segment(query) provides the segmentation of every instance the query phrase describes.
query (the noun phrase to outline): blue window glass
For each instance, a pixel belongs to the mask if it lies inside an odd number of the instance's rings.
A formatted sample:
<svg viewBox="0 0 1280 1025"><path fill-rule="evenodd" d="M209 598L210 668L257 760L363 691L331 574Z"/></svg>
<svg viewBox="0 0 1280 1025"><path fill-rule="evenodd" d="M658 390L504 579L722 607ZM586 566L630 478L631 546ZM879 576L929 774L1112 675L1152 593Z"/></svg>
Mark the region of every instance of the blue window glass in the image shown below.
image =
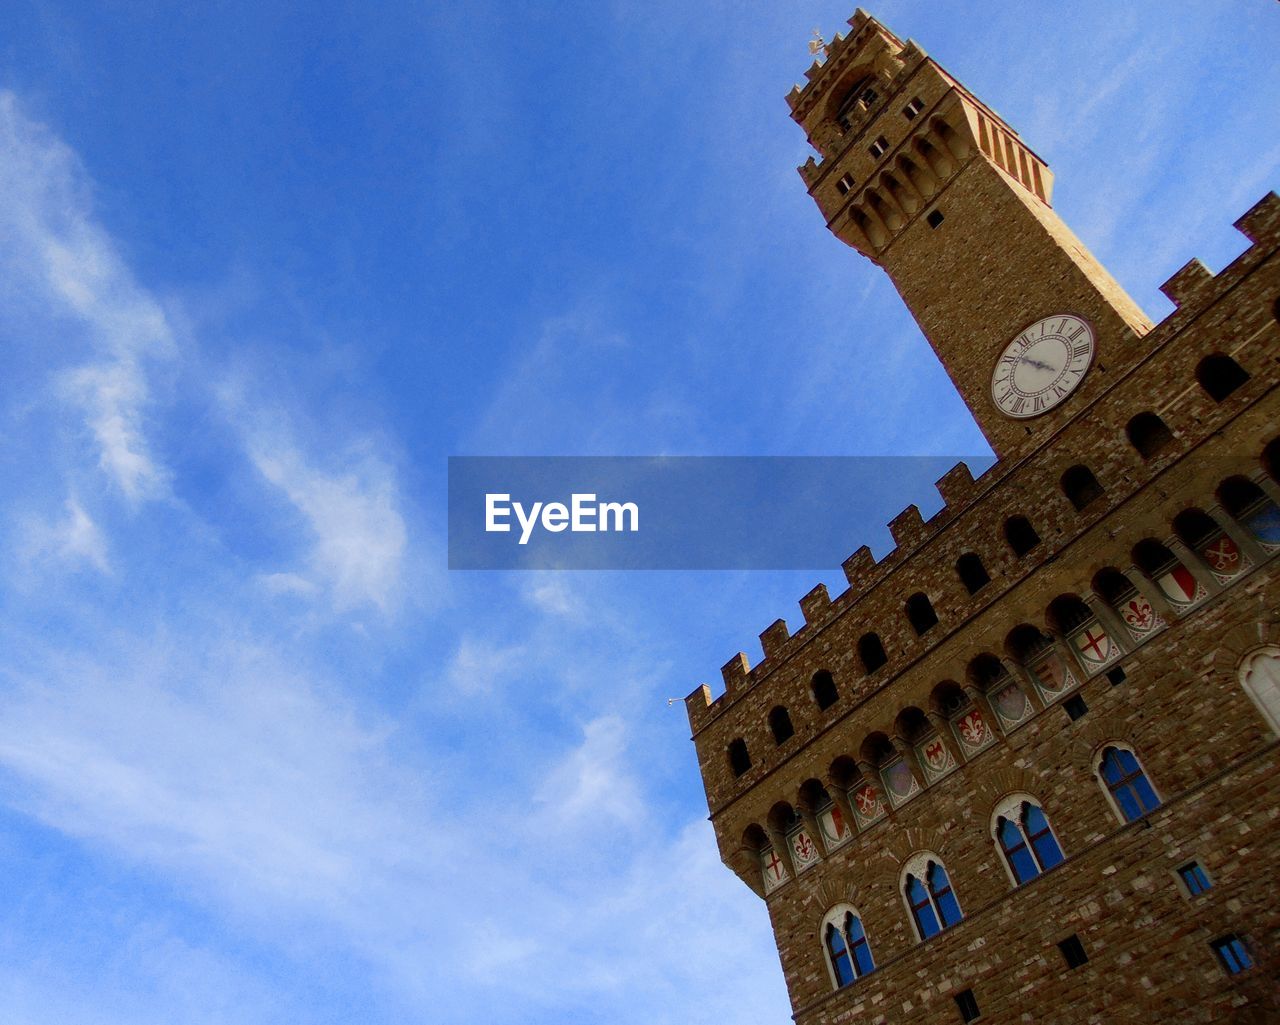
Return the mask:
<svg viewBox="0 0 1280 1025"><path fill-rule="evenodd" d="M1028 802L1023 805L1023 825L1032 847L1037 862L1041 870L1047 870L1064 861L1063 854L1050 828L1046 817L1040 807Z"/></svg>
<svg viewBox="0 0 1280 1025"><path fill-rule="evenodd" d="M1115 748L1107 748L1104 754L1101 771L1109 790L1126 821L1132 821L1157 808L1160 802L1132 752Z"/></svg>
<svg viewBox="0 0 1280 1025"><path fill-rule="evenodd" d="M871 956L868 942L860 919L850 913L846 918L845 930L854 965L855 974L860 977L874 970L874 964Z"/></svg>
<svg viewBox="0 0 1280 1025"><path fill-rule="evenodd" d="M1204 870L1197 862L1191 862L1179 869L1178 873L1189 895L1196 896L1210 889L1212 884Z"/></svg>
<svg viewBox="0 0 1280 1025"><path fill-rule="evenodd" d="M845 941L840 932L834 925L828 924L826 932L826 944L838 986L843 987L853 982L855 978Z"/></svg>
<svg viewBox="0 0 1280 1025"><path fill-rule="evenodd" d="M928 893L922 883L914 875L908 875L907 880L906 892L916 926L922 940L930 938L942 930Z"/></svg>
<svg viewBox="0 0 1280 1025"><path fill-rule="evenodd" d="M962 917L958 903L953 893L949 879L945 870L940 864L931 863L927 876L929 884L929 890L938 909L938 913L944 927L949 927L960 921Z"/></svg>
<svg viewBox="0 0 1280 1025"><path fill-rule="evenodd" d="M1212 942L1211 946L1227 973L1234 975L1253 967L1253 960L1242 939L1237 934L1230 934Z"/></svg>
<svg viewBox="0 0 1280 1025"><path fill-rule="evenodd" d="M998 821L997 831L1002 850L1018 884L1023 884L1039 874L1039 869L1029 850L1022 831L1010 821L1002 817Z"/></svg>

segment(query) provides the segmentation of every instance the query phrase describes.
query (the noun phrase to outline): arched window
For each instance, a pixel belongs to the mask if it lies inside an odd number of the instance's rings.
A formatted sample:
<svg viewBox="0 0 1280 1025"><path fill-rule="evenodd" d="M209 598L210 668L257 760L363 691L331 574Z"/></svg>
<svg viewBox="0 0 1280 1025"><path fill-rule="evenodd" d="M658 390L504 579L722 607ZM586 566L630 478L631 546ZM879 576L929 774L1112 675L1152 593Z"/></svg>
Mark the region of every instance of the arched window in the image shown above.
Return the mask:
<svg viewBox="0 0 1280 1025"><path fill-rule="evenodd" d="M787 708L778 705L769 713L768 722L776 744L780 745L794 735L794 729Z"/></svg>
<svg viewBox="0 0 1280 1025"><path fill-rule="evenodd" d="M938 618L928 597L922 592L917 592L908 599L905 606L906 614L917 635L922 635L938 623Z"/></svg>
<svg viewBox="0 0 1280 1025"><path fill-rule="evenodd" d="M957 560L956 571L969 594L975 594L990 582L990 577L984 566L980 557L975 553L965 553Z"/></svg>
<svg viewBox="0 0 1280 1025"><path fill-rule="evenodd" d="M1234 476L1221 482L1216 492L1218 498L1226 512L1244 527L1263 545L1272 549L1280 546L1280 509L1260 487L1251 480L1242 476Z"/></svg>
<svg viewBox="0 0 1280 1025"><path fill-rule="evenodd" d="M1121 819L1126 822L1134 821L1159 807L1160 801L1144 772L1133 750L1124 746L1106 746L1098 760L1096 771Z"/></svg>
<svg viewBox="0 0 1280 1025"><path fill-rule="evenodd" d="M1169 446L1173 440L1173 434L1161 417L1155 413L1147 411L1136 415L1129 422L1126 428L1127 437L1134 448L1145 459L1150 459Z"/></svg>
<svg viewBox="0 0 1280 1025"><path fill-rule="evenodd" d="M735 776L740 776L751 767L751 759L744 739L736 738L728 745L728 757L731 768Z"/></svg>
<svg viewBox="0 0 1280 1025"><path fill-rule="evenodd" d="M1206 357L1198 364L1195 373L1196 379L1204 391L1217 402L1221 402L1250 379L1250 375L1233 359L1225 354L1217 353Z"/></svg>
<svg viewBox="0 0 1280 1025"><path fill-rule="evenodd" d="M1060 483L1062 491L1077 511L1081 511L1105 493L1090 469L1083 465L1074 465L1063 474Z"/></svg>
<svg viewBox="0 0 1280 1025"><path fill-rule="evenodd" d="M1268 646L1246 656L1239 666L1239 676L1242 687L1259 709L1271 729L1280 735L1280 647Z"/></svg>
<svg viewBox="0 0 1280 1025"><path fill-rule="evenodd" d="M1266 472L1273 481L1280 482L1280 437L1270 441L1264 448L1261 461Z"/></svg>
<svg viewBox="0 0 1280 1025"><path fill-rule="evenodd" d="M845 95L837 111L836 120L842 129L847 132L877 98L877 93L874 87L874 77L869 75L858 80Z"/></svg>
<svg viewBox="0 0 1280 1025"><path fill-rule="evenodd" d="M994 818L994 832L1011 875L1016 885L1022 885L1063 861L1063 854L1041 807L1026 795L1012 795L997 806Z"/></svg>
<svg viewBox="0 0 1280 1025"><path fill-rule="evenodd" d="M821 932L834 987L842 988L874 970L874 964L865 930L857 912L846 904L833 909L824 918Z"/></svg>
<svg viewBox="0 0 1280 1025"><path fill-rule="evenodd" d="M1006 520L1004 528L1005 539L1015 554L1020 557L1025 555L1040 543L1041 538L1026 518L1022 516L1014 516Z"/></svg>
<svg viewBox="0 0 1280 1025"><path fill-rule="evenodd" d="M832 674L825 670L819 670L812 678L811 685L814 698L820 710L824 710L832 706L838 700L838 693Z"/></svg>
<svg viewBox="0 0 1280 1025"><path fill-rule="evenodd" d="M887 661L885 650L878 634L872 632L863 635L858 641L858 652L865 672L869 674L884 665Z"/></svg>
<svg viewBox="0 0 1280 1025"><path fill-rule="evenodd" d="M919 938L924 941L960 921L962 914L947 873L940 860L930 855L917 855L908 861L903 880L903 893Z"/></svg>

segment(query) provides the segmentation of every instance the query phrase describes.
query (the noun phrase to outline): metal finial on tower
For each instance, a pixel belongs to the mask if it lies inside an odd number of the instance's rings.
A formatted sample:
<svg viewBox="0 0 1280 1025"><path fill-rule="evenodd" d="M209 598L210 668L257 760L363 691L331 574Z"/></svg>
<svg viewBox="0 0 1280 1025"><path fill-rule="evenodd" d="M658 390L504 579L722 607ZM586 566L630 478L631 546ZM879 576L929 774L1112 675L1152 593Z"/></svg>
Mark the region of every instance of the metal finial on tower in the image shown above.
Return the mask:
<svg viewBox="0 0 1280 1025"><path fill-rule="evenodd" d="M824 61L829 51L828 45L823 37L819 28L815 28L813 31L814 38L809 41L808 45L810 54L816 58L821 62Z"/></svg>

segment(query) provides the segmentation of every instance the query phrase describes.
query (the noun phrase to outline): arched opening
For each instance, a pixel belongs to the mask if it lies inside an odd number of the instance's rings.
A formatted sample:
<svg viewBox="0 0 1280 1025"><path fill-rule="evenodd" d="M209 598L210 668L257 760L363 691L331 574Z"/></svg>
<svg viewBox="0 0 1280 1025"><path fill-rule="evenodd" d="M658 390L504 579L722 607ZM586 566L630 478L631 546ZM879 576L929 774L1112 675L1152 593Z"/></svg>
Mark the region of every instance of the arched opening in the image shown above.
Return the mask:
<svg viewBox="0 0 1280 1025"><path fill-rule="evenodd" d="M898 735L911 744L917 743L934 732L932 725L924 711L917 707L911 706L902 710L895 719L895 729Z"/></svg>
<svg viewBox="0 0 1280 1025"><path fill-rule="evenodd" d="M1269 442L1264 448L1261 459L1263 467L1267 474L1273 481L1280 482L1280 437Z"/></svg>
<svg viewBox="0 0 1280 1025"><path fill-rule="evenodd" d="M1216 521L1202 510L1197 508L1190 508L1182 511L1173 519L1173 528L1178 537L1189 547L1200 552L1222 534L1222 528Z"/></svg>
<svg viewBox="0 0 1280 1025"><path fill-rule="evenodd" d="M1273 732L1280 734L1280 647L1268 646L1251 653L1242 660L1238 672L1242 687L1256 705Z"/></svg>
<svg viewBox="0 0 1280 1025"><path fill-rule="evenodd" d="M1253 481L1243 476L1233 476L1221 482L1216 493L1225 511L1238 522L1258 541L1269 548L1280 546L1280 510L1267 494Z"/></svg>
<svg viewBox="0 0 1280 1025"><path fill-rule="evenodd" d="M1221 402L1247 382L1250 376L1233 358L1221 353L1216 353L1202 359L1195 370L1196 379L1204 391L1217 402Z"/></svg>
<svg viewBox="0 0 1280 1025"><path fill-rule="evenodd" d="M838 692L832 674L826 670L820 670L812 676L811 686L814 699L820 710L825 710L833 705L838 699Z"/></svg>
<svg viewBox="0 0 1280 1025"><path fill-rule="evenodd" d="M843 132L849 132L859 123L869 107L878 97L874 75L867 74L858 77L843 95L835 111L834 119Z"/></svg>
<svg viewBox="0 0 1280 1025"><path fill-rule="evenodd" d="M1005 682L1009 679L1008 671L1002 661L996 655L987 652L978 655L971 660L967 668L967 676L970 682L981 691L986 692L994 685Z"/></svg>
<svg viewBox="0 0 1280 1025"><path fill-rule="evenodd" d="M1169 447L1173 441L1173 434L1163 419L1155 413L1150 411L1140 413L1133 417L1126 427L1126 434L1131 445L1145 459L1150 459Z"/></svg>
<svg viewBox="0 0 1280 1025"><path fill-rule="evenodd" d="M905 606L906 615L917 635L922 635L938 623L938 618L928 597L922 592L918 592L907 599Z"/></svg>
<svg viewBox="0 0 1280 1025"><path fill-rule="evenodd" d="M851 789L861 782L861 773L854 758L848 755L841 755L833 760L828 771L829 778L833 784L847 790Z"/></svg>
<svg viewBox="0 0 1280 1025"><path fill-rule="evenodd" d="M894 746L885 733L877 731L867 736L860 747L860 755L861 759L877 769L897 757L897 752Z"/></svg>
<svg viewBox="0 0 1280 1025"><path fill-rule="evenodd" d="M870 632L863 635L858 642L858 653L865 673L870 674L887 663L887 655L878 634Z"/></svg>
<svg viewBox="0 0 1280 1025"><path fill-rule="evenodd" d="M1077 630L1095 618L1088 606L1077 594L1061 594L1051 602L1046 611L1046 619L1052 629L1064 636Z"/></svg>
<svg viewBox="0 0 1280 1025"><path fill-rule="evenodd" d="M1061 489L1076 511L1081 511L1095 501L1103 496L1104 492L1092 471L1084 465L1075 465L1066 470L1060 480Z"/></svg>
<svg viewBox="0 0 1280 1025"><path fill-rule="evenodd" d="M1112 567L1105 567L1094 576L1092 583L1092 589L1107 604L1114 607L1134 593L1136 589L1131 580L1118 570Z"/></svg>
<svg viewBox="0 0 1280 1025"><path fill-rule="evenodd" d="M782 706L777 706L770 711L768 718L768 723L776 744L780 745L791 738L794 734L794 728L787 709Z"/></svg>
<svg viewBox="0 0 1280 1025"><path fill-rule="evenodd" d="M972 703L968 695L959 684L951 680L946 680L938 683L930 694L930 706L938 714L948 719L952 719L970 707Z"/></svg>
<svg viewBox="0 0 1280 1025"><path fill-rule="evenodd" d="M1013 628L1008 634L1005 641L1005 648L1010 657L1022 665L1027 665L1053 647L1053 638L1034 625L1023 623Z"/></svg>
<svg viewBox="0 0 1280 1025"><path fill-rule="evenodd" d="M1041 539L1026 517L1018 515L1006 520L1004 527L1004 536L1014 554L1019 557L1024 556L1041 543Z"/></svg>
<svg viewBox="0 0 1280 1025"><path fill-rule="evenodd" d="M961 555L956 564L956 571L966 589L970 595L975 594L990 582L990 578L980 557L975 553L970 552Z"/></svg>
<svg viewBox="0 0 1280 1025"><path fill-rule="evenodd" d="M735 777L739 777L749 770L752 764L745 740L741 738L736 738L728 745L727 754L731 769Z"/></svg>

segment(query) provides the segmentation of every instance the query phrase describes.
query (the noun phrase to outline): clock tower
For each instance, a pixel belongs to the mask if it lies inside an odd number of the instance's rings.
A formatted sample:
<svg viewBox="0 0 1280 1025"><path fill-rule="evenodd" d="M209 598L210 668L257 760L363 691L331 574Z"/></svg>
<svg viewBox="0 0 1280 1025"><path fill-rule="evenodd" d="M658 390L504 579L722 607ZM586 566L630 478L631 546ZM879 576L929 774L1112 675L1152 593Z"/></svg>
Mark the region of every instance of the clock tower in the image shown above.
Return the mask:
<svg viewBox="0 0 1280 1025"><path fill-rule="evenodd" d="M807 73L808 82L787 96L793 115L820 156L798 169L834 235L886 270L998 456L1015 457L1039 446L1101 393L1108 380L1143 356L1150 320L1052 209L1052 172L1005 121L910 41L904 42L860 9L847 36L837 36Z"/></svg>

